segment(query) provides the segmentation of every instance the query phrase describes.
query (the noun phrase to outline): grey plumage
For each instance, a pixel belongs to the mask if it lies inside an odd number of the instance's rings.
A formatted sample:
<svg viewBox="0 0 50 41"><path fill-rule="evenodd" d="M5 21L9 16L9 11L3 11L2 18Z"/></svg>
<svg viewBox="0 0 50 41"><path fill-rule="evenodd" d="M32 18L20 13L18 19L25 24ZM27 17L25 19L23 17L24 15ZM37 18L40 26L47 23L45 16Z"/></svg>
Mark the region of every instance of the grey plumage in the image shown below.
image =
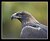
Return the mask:
<svg viewBox="0 0 50 41"><path fill-rule="evenodd" d="M18 19L22 24L22 28L20 36L22 38L47 38L47 30L48 30L47 26L44 25L40 23L29 13L25 11L21 11L23 12L18 12L13 14L11 17L11 19Z"/></svg>

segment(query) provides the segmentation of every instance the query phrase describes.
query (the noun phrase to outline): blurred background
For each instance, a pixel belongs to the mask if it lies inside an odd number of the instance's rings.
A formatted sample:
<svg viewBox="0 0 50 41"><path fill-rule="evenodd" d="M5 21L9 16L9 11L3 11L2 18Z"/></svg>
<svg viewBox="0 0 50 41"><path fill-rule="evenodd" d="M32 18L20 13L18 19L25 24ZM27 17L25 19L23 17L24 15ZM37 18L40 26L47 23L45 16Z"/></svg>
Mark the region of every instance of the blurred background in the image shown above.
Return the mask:
<svg viewBox="0 0 50 41"><path fill-rule="evenodd" d="M4 38L19 38L20 36L21 29L22 29L20 21L16 19L17 20L11 20L11 15L16 12L21 11L27 11L31 13L39 22L47 26L48 24L48 2L5 2L3 0L1 6L2 4L1 8L2 6L1 10L2 10L1 14L2 12L1 17L1 37Z"/></svg>

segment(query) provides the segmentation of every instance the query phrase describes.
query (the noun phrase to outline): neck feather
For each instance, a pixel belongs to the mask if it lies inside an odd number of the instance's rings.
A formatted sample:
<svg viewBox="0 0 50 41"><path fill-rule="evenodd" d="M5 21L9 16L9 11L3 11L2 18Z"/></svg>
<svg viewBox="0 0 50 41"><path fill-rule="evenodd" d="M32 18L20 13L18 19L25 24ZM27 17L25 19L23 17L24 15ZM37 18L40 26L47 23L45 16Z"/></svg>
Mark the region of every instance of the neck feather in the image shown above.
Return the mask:
<svg viewBox="0 0 50 41"><path fill-rule="evenodd" d="M40 23L33 17L28 18L27 20L23 20L22 22L22 26L23 25L30 23L33 23L31 24L36 23Z"/></svg>

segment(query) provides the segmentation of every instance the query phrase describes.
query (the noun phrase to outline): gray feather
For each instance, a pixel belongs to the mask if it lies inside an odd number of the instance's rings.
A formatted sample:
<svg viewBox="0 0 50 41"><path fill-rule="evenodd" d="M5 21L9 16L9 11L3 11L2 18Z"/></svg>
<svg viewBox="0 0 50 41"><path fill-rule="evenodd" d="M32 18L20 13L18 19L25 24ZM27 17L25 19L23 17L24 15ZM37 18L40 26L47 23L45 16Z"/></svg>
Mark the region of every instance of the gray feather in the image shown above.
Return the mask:
<svg viewBox="0 0 50 41"><path fill-rule="evenodd" d="M12 18L17 19L21 22L22 26L22 28L20 36L22 38L47 38L47 35L48 27L40 23L29 13L25 11L21 11L23 12L19 12L15 13L11 16Z"/></svg>

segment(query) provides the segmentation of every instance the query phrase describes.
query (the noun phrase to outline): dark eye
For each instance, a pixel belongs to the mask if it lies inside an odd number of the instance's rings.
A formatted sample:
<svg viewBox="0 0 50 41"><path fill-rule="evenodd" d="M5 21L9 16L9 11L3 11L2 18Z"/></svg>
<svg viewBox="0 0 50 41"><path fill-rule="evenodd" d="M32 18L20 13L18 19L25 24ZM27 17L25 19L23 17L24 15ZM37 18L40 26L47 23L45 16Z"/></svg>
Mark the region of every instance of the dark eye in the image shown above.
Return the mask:
<svg viewBox="0 0 50 41"><path fill-rule="evenodd" d="M19 15L24 15L22 13Z"/></svg>
<svg viewBox="0 0 50 41"><path fill-rule="evenodd" d="M24 16L24 13L19 14L22 15Z"/></svg>
<svg viewBox="0 0 50 41"><path fill-rule="evenodd" d="M21 14L19 13L15 14L18 16Z"/></svg>

